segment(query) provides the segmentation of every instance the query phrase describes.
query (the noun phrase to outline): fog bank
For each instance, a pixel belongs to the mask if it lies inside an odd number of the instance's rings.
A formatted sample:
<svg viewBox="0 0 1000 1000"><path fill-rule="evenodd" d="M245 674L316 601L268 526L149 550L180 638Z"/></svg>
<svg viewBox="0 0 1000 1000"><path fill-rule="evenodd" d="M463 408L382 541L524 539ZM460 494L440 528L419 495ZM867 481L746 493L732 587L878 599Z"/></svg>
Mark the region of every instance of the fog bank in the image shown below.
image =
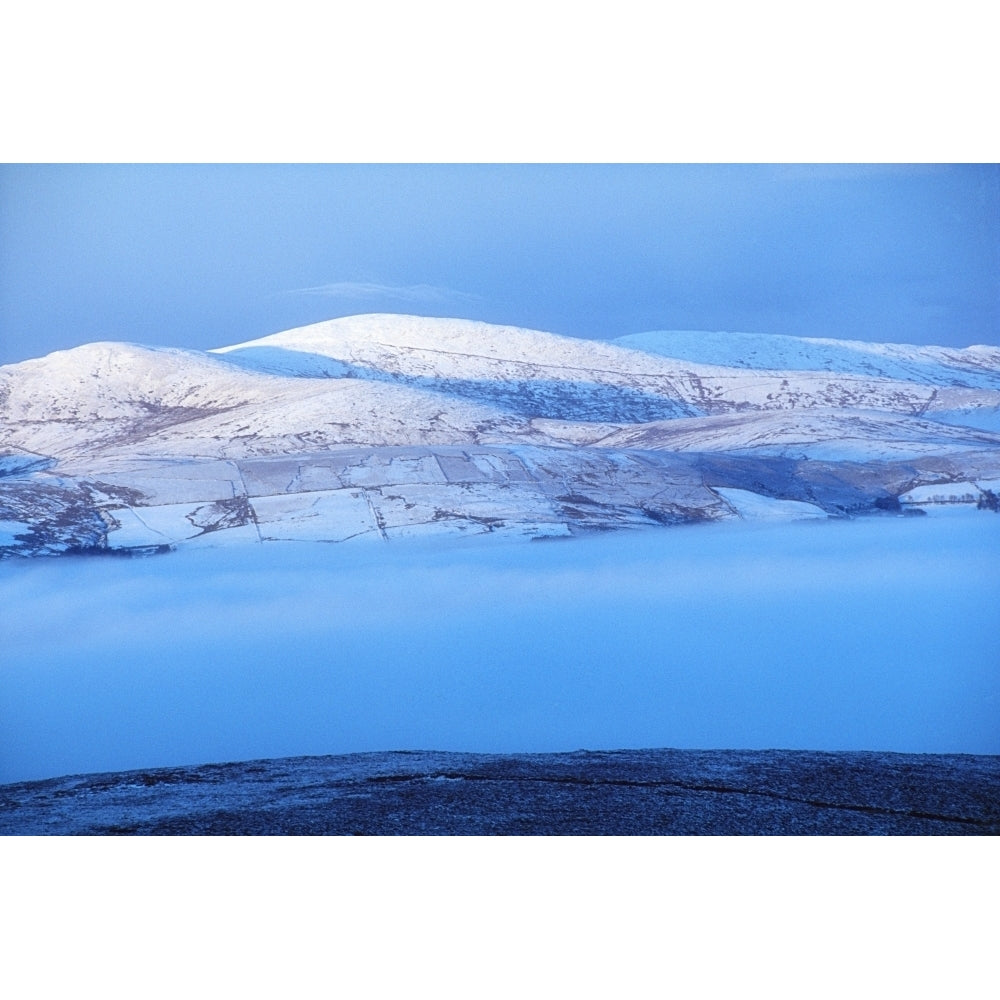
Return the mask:
<svg viewBox="0 0 1000 1000"><path fill-rule="evenodd" d="M471 540L446 547L418 542L371 546L295 544L197 550L141 559L64 558L0 564L4 649L0 666L0 783L85 772L280 756L402 749L498 752L658 747L1000 753L999 516L971 511L955 515L765 526L701 526L546 543Z"/></svg>

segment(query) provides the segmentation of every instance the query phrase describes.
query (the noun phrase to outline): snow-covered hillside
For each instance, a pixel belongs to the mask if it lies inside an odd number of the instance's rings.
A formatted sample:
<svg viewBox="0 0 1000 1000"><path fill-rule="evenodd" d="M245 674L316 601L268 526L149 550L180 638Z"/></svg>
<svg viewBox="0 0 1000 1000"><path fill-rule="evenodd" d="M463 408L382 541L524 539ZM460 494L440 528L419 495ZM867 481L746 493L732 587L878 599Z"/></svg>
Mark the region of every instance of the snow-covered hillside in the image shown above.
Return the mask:
<svg viewBox="0 0 1000 1000"><path fill-rule="evenodd" d="M923 486L995 480L1000 474L1000 433L987 417L1000 411L1000 349L979 346L961 350L728 334L656 333L600 342L472 321L368 314L334 320L207 352L99 342L0 369L0 553L26 555L70 551L137 551L192 544L280 540L389 540L417 535L510 533L531 538L568 536L588 531L726 519L900 511L899 497Z"/></svg>
<svg viewBox="0 0 1000 1000"><path fill-rule="evenodd" d="M303 377L349 377L403 383L490 402L527 416L569 420L639 422L747 409L786 409L819 406L853 406L911 414L942 404L936 382L915 375L902 365L899 377L875 371L787 365L750 365L731 358L719 363L657 356L640 344L588 340L473 321L375 314L332 320L213 351L251 370ZM953 388L994 389L979 396L948 396L957 409L977 401L1000 405L1000 375L994 385L946 383ZM1000 363L986 355L982 367ZM912 348L915 357L926 351L943 349Z"/></svg>
<svg viewBox="0 0 1000 1000"><path fill-rule="evenodd" d="M0 369L0 395L5 443L40 454L67 457L100 453L158 455L283 454L306 447L345 444L392 445L465 441L504 427L530 435L522 419L510 417L490 407L416 388L361 379L338 379L319 382L248 371L202 352L108 343L90 345Z"/></svg>
<svg viewBox="0 0 1000 1000"><path fill-rule="evenodd" d="M976 452L1000 447L1000 434L943 424L929 419L860 410L814 408L804 413L795 411L765 411L640 424L608 435L600 442L602 446L689 452L724 452L736 455L753 455L791 458L860 461L910 459L947 453Z"/></svg>
<svg viewBox="0 0 1000 1000"><path fill-rule="evenodd" d="M744 333L693 331L652 331L616 338L610 343L682 361L759 370L822 371L862 375L947 387L952 386L975 388L1000 389L1000 348L980 345L962 349Z"/></svg>

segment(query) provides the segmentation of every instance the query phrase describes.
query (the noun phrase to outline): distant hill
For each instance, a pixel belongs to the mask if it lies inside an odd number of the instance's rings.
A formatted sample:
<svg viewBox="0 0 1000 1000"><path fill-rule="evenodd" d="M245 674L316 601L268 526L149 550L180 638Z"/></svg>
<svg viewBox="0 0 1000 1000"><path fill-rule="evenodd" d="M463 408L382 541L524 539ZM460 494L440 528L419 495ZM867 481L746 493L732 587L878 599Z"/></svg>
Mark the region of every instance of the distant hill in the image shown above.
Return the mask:
<svg viewBox="0 0 1000 1000"><path fill-rule="evenodd" d="M420 535L507 533L528 538L567 537L590 531L743 518L843 517L929 508L918 487L967 482L965 497L987 496L1000 478L1000 348L951 349L742 334L655 332L600 342L466 320L375 314L338 319L207 352L103 342L0 368L0 556L163 551L179 545L256 543L286 539L385 541Z"/></svg>

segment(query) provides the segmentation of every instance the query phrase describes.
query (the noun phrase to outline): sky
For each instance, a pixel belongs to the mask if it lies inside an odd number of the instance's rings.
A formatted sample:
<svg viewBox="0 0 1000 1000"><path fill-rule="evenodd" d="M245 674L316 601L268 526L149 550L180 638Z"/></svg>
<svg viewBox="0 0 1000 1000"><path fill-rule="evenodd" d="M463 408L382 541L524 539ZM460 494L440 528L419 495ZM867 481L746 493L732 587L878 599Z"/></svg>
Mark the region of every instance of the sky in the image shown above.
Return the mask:
<svg viewBox="0 0 1000 1000"><path fill-rule="evenodd" d="M11 363L100 339L204 349L243 341L337 316L380 311L467 318L602 339L656 329L719 330L956 346L1000 343L1000 165L345 164L9 164L0 166L0 363Z"/></svg>

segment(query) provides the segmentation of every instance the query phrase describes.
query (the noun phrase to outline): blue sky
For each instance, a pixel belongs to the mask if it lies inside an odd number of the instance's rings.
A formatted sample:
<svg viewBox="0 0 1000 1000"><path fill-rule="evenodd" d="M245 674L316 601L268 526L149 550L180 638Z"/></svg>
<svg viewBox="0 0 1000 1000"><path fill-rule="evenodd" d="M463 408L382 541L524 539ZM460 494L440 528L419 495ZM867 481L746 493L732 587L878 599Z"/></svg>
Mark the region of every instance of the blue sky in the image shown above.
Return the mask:
<svg viewBox="0 0 1000 1000"><path fill-rule="evenodd" d="M653 329L726 330L962 346L1000 342L1000 168L996 165L397 165L19 165L0 166L0 364L100 339L203 348L233 343L336 316L378 311L466 317L586 337L611 337Z"/></svg>

